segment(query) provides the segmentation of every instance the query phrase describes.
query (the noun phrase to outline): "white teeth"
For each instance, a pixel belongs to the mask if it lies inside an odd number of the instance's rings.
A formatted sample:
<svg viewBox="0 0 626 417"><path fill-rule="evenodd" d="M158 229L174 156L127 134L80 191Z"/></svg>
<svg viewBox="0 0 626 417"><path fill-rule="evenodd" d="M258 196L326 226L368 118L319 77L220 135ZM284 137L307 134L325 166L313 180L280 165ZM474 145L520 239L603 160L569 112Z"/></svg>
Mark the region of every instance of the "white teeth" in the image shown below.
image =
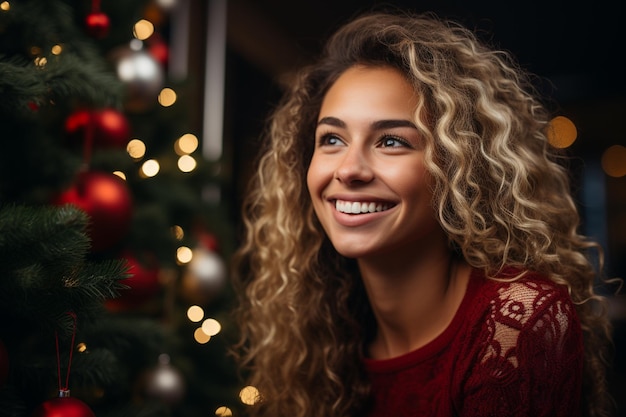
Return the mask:
<svg viewBox="0 0 626 417"><path fill-rule="evenodd" d="M384 211L391 207L389 204L378 203L374 202L353 202L338 200L336 200L335 206L338 211L351 214L370 213Z"/></svg>

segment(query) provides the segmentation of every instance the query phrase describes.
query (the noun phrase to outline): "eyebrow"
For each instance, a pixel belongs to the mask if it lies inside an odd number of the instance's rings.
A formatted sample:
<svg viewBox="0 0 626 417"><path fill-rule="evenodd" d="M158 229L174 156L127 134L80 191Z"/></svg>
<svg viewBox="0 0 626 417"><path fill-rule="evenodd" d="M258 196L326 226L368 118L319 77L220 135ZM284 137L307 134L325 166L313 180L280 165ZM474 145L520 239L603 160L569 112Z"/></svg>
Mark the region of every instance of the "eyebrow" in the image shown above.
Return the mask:
<svg viewBox="0 0 626 417"><path fill-rule="evenodd" d="M388 120L379 120L372 123L371 127L376 130L391 129L389 128L407 127L416 129L415 124L411 121L399 119L392 119ZM324 124L334 126L340 128L346 128L346 123L340 119L333 117L325 117L320 119L317 124L318 126Z"/></svg>

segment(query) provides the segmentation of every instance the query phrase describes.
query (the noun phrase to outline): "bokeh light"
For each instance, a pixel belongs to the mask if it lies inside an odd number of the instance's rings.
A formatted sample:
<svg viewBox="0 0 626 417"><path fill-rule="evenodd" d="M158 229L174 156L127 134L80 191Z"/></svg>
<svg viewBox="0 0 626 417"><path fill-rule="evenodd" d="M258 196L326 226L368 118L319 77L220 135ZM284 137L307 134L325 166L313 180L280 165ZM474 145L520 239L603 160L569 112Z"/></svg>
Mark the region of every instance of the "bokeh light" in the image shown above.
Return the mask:
<svg viewBox="0 0 626 417"><path fill-rule="evenodd" d="M222 407L217 408L215 412L215 415L219 417L230 417L233 415L231 409L225 406L220 406Z"/></svg>
<svg viewBox="0 0 626 417"><path fill-rule="evenodd" d="M201 307L197 305L193 305L188 308L187 312L187 316L191 322L200 322L204 317L204 311Z"/></svg>
<svg viewBox="0 0 626 417"><path fill-rule="evenodd" d="M192 259L193 257L193 253L191 249L186 246L182 246L177 249L177 253L176 257L179 264L185 264L189 263Z"/></svg>
<svg viewBox="0 0 626 417"><path fill-rule="evenodd" d="M246 386L240 391L239 395L241 402L247 405L253 405L258 401L260 397L259 392L257 388L252 386Z"/></svg>
<svg viewBox="0 0 626 417"><path fill-rule="evenodd" d="M157 160L152 159L150 160L145 161L141 168L140 174L144 177L153 177L157 175L160 170L160 166Z"/></svg>
<svg viewBox="0 0 626 417"><path fill-rule="evenodd" d="M172 226L172 232L175 239L180 241L181 240L183 239L185 235L184 231L182 227L178 225L174 225L176 226Z"/></svg>
<svg viewBox="0 0 626 417"><path fill-rule="evenodd" d="M203 328L197 328L194 333L194 338L196 342L201 344L205 344L209 342L211 338L212 337L208 335L201 329Z"/></svg>
<svg viewBox="0 0 626 417"><path fill-rule="evenodd" d="M204 321L201 327L204 332L208 335L210 336L214 336L218 334L221 330L221 326L219 322L215 319L209 318Z"/></svg>
<svg viewBox="0 0 626 417"><path fill-rule="evenodd" d="M193 153L198 147L199 143L198 137L193 134L188 133L183 135L175 141L174 148L175 152L179 155L184 155Z"/></svg>
<svg viewBox="0 0 626 417"><path fill-rule="evenodd" d="M144 157L146 150L146 146L144 142L139 139L131 139L128 143L126 148L127 152L132 159L138 160Z"/></svg>
<svg viewBox="0 0 626 417"><path fill-rule="evenodd" d="M114 171L113 174L124 180L126 180L126 176L124 172L120 171Z"/></svg>
<svg viewBox="0 0 626 417"><path fill-rule="evenodd" d="M577 138L577 131L576 127L572 121L566 117L562 116L557 116L551 120L550 124L546 133L549 143L556 148L566 148L572 145Z"/></svg>
<svg viewBox="0 0 626 417"><path fill-rule="evenodd" d="M177 98L177 94L176 93L173 89L167 87L162 89L158 96L158 102L164 107L168 107L172 105L176 102Z"/></svg>
<svg viewBox="0 0 626 417"><path fill-rule="evenodd" d="M626 147L621 145L614 145L605 150L602 156L601 163L603 169L606 175L617 178L626 176Z"/></svg>
<svg viewBox="0 0 626 417"><path fill-rule="evenodd" d="M196 167L197 163L195 159L189 155L182 155L178 160L177 164L180 171L185 172L189 172L193 171Z"/></svg>
<svg viewBox="0 0 626 417"><path fill-rule="evenodd" d="M149 38L154 32L154 26L149 20L142 19L135 23L133 30L133 35L138 39L143 41Z"/></svg>

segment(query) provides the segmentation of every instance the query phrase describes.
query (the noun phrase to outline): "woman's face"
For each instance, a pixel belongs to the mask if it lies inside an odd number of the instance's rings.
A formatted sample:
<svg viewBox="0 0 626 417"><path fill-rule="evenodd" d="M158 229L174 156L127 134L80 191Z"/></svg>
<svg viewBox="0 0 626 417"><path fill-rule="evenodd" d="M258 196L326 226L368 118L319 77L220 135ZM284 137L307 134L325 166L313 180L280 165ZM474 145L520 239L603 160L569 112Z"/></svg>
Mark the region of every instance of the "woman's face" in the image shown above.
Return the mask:
<svg viewBox="0 0 626 417"><path fill-rule="evenodd" d="M432 194L429 185L430 178L424 166L424 154L422 140L413 122L417 101L413 88L397 70L390 68L354 66L345 71L331 87L322 102L315 134L316 145L307 176L308 188L316 214L336 250L346 257L361 258L406 250L411 253L430 243L435 234L439 243L444 233L435 219L431 204Z"/></svg>

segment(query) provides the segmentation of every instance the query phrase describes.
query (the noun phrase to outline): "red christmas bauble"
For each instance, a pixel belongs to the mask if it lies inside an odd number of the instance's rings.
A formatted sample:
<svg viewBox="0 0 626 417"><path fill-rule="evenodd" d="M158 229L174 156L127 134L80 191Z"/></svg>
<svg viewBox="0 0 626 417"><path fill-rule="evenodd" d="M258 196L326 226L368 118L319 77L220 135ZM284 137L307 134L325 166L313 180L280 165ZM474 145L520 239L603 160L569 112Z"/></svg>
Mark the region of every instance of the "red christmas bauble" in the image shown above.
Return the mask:
<svg viewBox="0 0 626 417"><path fill-rule="evenodd" d="M209 232L201 231L197 235L198 242L200 246L211 251L215 252L219 250L219 244L216 236Z"/></svg>
<svg viewBox="0 0 626 417"><path fill-rule="evenodd" d="M122 293L122 298L142 302L156 295L160 289L159 278L159 268L155 257L143 258L141 262L137 257L129 253L126 253L122 256L127 260L129 268L128 272L130 276L125 280L121 282L130 288Z"/></svg>
<svg viewBox="0 0 626 417"><path fill-rule="evenodd" d="M110 30L110 20L108 16L104 13L100 12L92 12L87 15L85 22L87 33L97 39L101 39L107 36Z"/></svg>
<svg viewBox="0 0 626 417"><path fill-rule="evenodd" d="M130 191L125 181L113 174L102 172L93 171L79 174L76 183L53 200L53 203L58 205L73 204L87 213L90 218L88 233L92 241L92 251L99 252L108 249L118 243L127 233L132 219L132 199Z"/></svg>
<svg viewBox="0 0 626 417"><path fill-rule="evenodd" d="M160 270L158 262L155 256L151 255L147 255L141 256L141 260L135 255L127 251L121 255L127 261L129 277L121 282L130 288L120 291L120 296L116 298L107 300L106 305L111 311L118 311L136 307L148 301L157 295L161 287L159 276Z"/></svg>
<svg viewBox="0 0 626 417"><path fill-rule="evenodd" d="M123 113L113 108L107 108L94 111L86 109L80 109L71 114L66 118L64 128L67 135L72 139L85 141L91 133L94 146L105 148L113 148L111 147L123 148L127 145L131 134L131 127L129 121Z"/></svg>
<svg viewBox="0 0 626 417"><path fill-rule="evenodd" d="M52 399L46 401L36 408L31 417L95 417L95 415L91 409L83 402L73 397L60 397Z"/></svg>
<svg viewBox="0 0 626 417"><path fill-rule="evenodd" d="M148 47L148 51L153 58L158 62L165 68L169 67L168 66L169 56L169 48L166 42L165 42L160 38L150 38L149 46Z"/></svg>

